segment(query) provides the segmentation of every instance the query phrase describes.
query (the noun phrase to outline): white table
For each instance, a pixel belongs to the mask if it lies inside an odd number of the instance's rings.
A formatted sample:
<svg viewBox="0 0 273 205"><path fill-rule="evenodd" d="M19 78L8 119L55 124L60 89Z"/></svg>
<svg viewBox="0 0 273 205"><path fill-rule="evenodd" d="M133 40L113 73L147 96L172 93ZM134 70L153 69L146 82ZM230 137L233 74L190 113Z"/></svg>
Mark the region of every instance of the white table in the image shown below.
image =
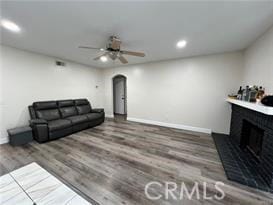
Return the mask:
<svg viewBox="0 0 273 205"><path fill-rule="evenodd" d="M81 205L92 205L68 187L59 180L37 164L38 163L32 163L9 173L0 177L0 205L32 205L35 203L38 205L50 204L55 205L70 205L74 204Z"/></svg>

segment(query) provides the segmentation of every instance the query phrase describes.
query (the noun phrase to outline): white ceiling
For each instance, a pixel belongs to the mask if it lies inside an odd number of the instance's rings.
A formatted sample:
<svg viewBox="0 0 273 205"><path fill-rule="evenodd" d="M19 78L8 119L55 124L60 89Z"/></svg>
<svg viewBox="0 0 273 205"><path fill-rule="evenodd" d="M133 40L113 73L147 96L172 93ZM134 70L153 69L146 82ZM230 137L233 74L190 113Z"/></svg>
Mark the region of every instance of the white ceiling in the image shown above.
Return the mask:
<svg viewBox="0 0 273 205"><path fill-rule="evenodd" d="M23 29L19 35L1 28L1 44L48 55L63 59L67 59L84 64L99 67L111 67L120 65L119 61L103 63L92 59L100 53L93 50L77 49L78 45L88 45L96 47L104 47L107 39L111 35L116 35L122 39L122 49L129 50L142 51L146 53L146 58L128 57L129 63L134 64L192 56L226 52L244 49L269 28L273 23L273 1L255 2L151 2L83 2L74 2L68 1L64 2L44 1L35 2L25 1L9 1L1 2L1 17L14 21ZM186 39L188 43L187 47L181 50L175 49L175 43L181 39Z"/></svg>

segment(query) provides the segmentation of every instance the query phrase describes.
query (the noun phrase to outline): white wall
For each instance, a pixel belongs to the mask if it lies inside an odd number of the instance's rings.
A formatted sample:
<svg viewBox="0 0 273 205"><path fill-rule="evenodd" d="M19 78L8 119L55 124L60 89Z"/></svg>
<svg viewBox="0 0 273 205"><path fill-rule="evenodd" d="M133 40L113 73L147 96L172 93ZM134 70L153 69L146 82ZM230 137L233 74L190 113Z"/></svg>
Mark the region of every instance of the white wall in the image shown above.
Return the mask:
<svg viewBox="0 0 273 205"><path fill-rule="evenodd" d="M56 99L87 97L95 107L105 107L106 115L113 115L112 77L118 74L127 75L127 110L129 119L137 119L181 125L210 129L215 132L225 133L229 132L231 110L229 105L225 101L227 95L238 90L240 84L249 85L257 84L265 86L267 92L273 94L273 27L243 52L238 52L189 58L184 59L136 65L100 70L69 62L64 69L57 68L54 64L54 58L18 50L8 47L1 46L0 93L0 143L6 140L6 129L27 124L29 117L27 106L34 101ZM98 85L98 90L94 87Z"/></svg>
<svg viewBox="0 0 273 205"><path fill-rule="evenodd" d="M55 60L57 59L19 50L8 47L1 46L1 82L2 92L0 100L0 116L4 119L0 120L0 142L3 142L7 140L6 135L7 137L6 129L14 127L28 124L29 116L27 106L31 104L35 101L46 100L81 98L88 98L94 107L103 107L103 86L102 71L100 70L77 64L71 62L67 62L67 66L63 68L55 67ZM97 89L95 85L99 86Z"/></svg>
<svg viewBox="0 0 273 205"><path fill-rule="evenodd" d="M113 115L112 77L118 74L126 75L127 79L127 110L128 118L134 118L196 127L199 128L212 129L212 131L222 133L228 133L229 131L231 108L225 101L228 94L238 90L242 78L243 56L241 52L230 53L198 57L138 65L107 69L104 71L105 81L105 109L107 115Z"/></svg>
<svg viewBox="0 0 273 205"><path fill-rule="evenodd" d="M266 93L271 94L273 94L273 27L263 35L256 41L247 49L246 49L244 57L245 62L244 71L244 76L243 81L244 85L261 85L265 87L266 89Z"/></svg>

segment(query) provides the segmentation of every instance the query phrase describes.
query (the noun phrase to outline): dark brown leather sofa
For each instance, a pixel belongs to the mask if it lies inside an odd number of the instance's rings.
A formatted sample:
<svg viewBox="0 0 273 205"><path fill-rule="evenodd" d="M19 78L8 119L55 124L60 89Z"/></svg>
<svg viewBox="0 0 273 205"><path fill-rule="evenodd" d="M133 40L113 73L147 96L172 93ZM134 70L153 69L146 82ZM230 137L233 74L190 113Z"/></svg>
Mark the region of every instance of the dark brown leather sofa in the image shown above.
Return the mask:
<svg viewBox="0 0 273 205"><path fill-rule="evenodd" d="M30 117L31 117L30 124L33 130L34 139L40 143L46 142L52 140L60 138L79 131L99 125L104 122L105 116L104 109L92 109L91 105L87 99L78 99L74 100L70 100L48 101L35 102L29 107Z"/></svg>

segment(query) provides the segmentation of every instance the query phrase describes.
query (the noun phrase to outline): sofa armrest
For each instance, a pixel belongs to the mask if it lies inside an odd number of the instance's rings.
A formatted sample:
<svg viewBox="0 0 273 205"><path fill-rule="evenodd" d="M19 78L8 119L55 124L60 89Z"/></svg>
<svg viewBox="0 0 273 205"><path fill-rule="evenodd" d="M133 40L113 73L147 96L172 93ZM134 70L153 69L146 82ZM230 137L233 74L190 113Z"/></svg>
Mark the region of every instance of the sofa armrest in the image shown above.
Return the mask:
<svg viewBox="0 0 273 205"><path fill-rule="evenodd" d="M90 112L95 113L100 113L104 112L104 109L102 108L95 108L97 109L92 109L92 111Z"/></svg>
<svg viewBox="0 0 273 205"><path fill-rule="evenodd" d="M48 122L46 120L40 119L34 119L30 120L30 126L32 127L33 131L34 139L38 141L40 143L48 141L49 137L48 128Z"/></svg>
<svg viewBox="0 0 273 205"><path fill-rule="evenodd" d="M42 119L33 119L29 121L30 123L30 125L34 125L43 124L48 124L48 122L46 120Z"/></svg>

